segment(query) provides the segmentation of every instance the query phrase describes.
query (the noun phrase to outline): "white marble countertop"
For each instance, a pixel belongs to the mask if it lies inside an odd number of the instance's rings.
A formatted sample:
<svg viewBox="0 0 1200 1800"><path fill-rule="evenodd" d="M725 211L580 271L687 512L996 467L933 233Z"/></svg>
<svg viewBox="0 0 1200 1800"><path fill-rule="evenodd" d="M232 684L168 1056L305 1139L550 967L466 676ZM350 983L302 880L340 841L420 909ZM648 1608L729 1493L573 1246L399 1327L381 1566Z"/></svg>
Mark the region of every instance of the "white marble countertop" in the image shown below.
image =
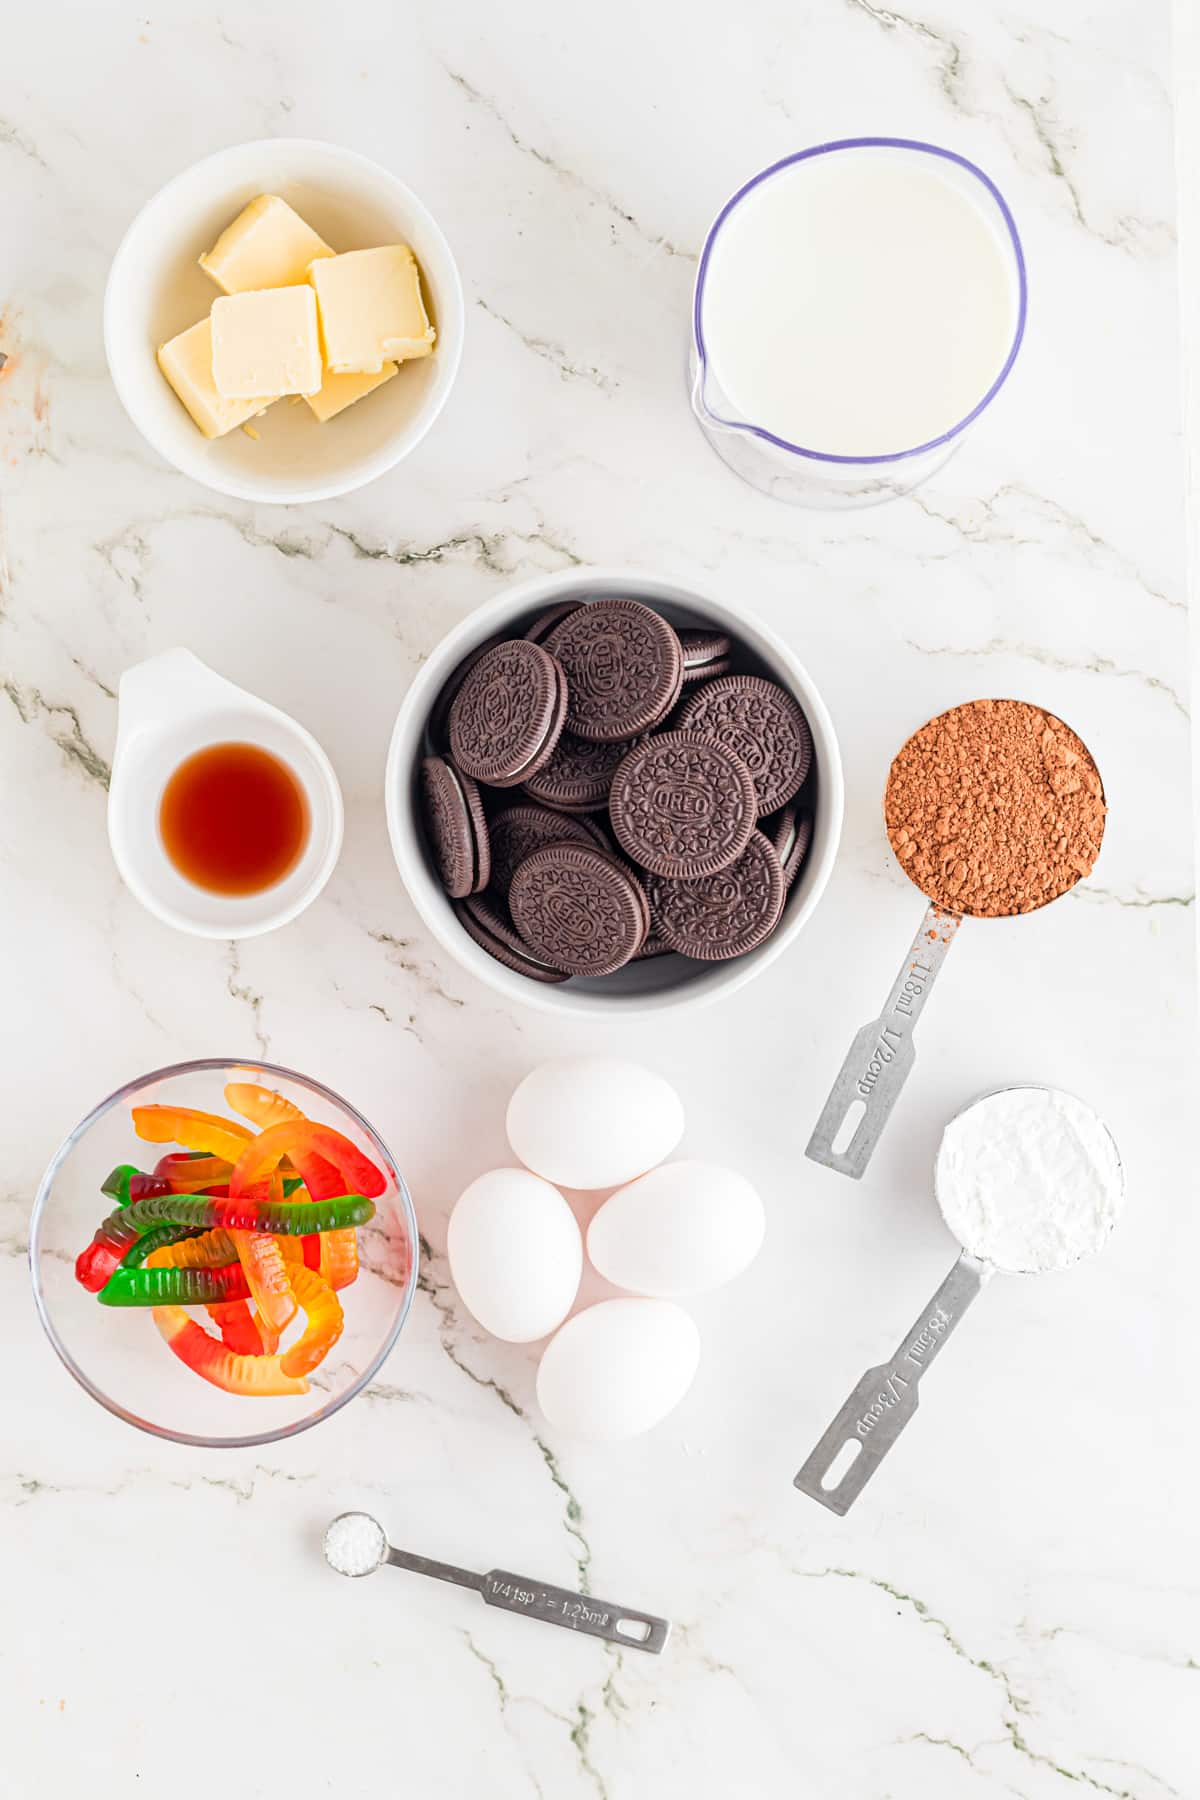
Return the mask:
<svg viewBox="0 0 1200 1800"><path fill-rule="evenodd" d="M1200 1793L1200 1581L1196 1561L1194 1065L1183 507L1166 5L1053 9L847 4L581 8L272 3L81 8L50 0L6 22L0 82L5 380L0 388L0 759L5 1041L0 1329L8 1375L0 1453L4 1796L270 1794L638 1800L645 1796L1063 1800L1081 1792L1145 1800ZM435 950L404 897L384 836L381 779L389 726L411 673L448 625L512 578L576 562L634 562L716 584L786 632L826 694L844 744L849 799L842 857L825 901L774 977L693 1020L583 1029L500 1004ZM23 1251L38 1174L64 1131L104 1092L144 1069L200 1054L269 1055L346 1090L397 1150L434 1250L410 1322L378 1385L325 1427L261 1454L186 1452L132 1432L75 1389L38 1330ZM105 374L98 317L106 264L130 215L162 181L212 147L276 132L341 140L395 168L433 207L459 255L470 327L460 387L413 460L352 499L289 512L225 502L166 469L126 422ZM973 440L917 498L864 514L798 513L743 489L693 429L682 390L688 293L706 221L739 178L795 146L866 129L935 138L982 162L1012 200L1031 260L1031 327L1015 378ZM767 1197L769 1245L740 1283L697 1304L706 1358L684 1407L647 1439L604 1453L553 1436L536 1418L530 1353L486 1341L456 1309L438 1249L459 1186L502 1154L503 1097L541 1055L616 1047L668 1072L692 1112L687 1147L746 1167ZM881 835L879 790L892 750L927 715L982 692L1022 695L1060 711L1089 741L1105 774L1112 819L1095 877L1043 915L966 931L925 1025L918 1074L861 1189L803 1162L802 1143L852 1030L880 1002L919 910ZM123 891L105 845L104 790L121 668L177 641L300 717L329 748L349 801L344 857L322 900L286 931L238 946L172 936ZM1079 1090L1110 1119L1129 1169L1129 1212L1106 1257L1067 1278L996 1281L888 1467L844 1522L797 1496L790 1475L862 1368L888 1351L951 1259L928 1179L941 1123L978 1088L1031 1076ZM661 1663L535 1628L419 1580L339 1583L316 1553L326 1519L356 1503L377 1510L400 1543L482 1567L496 1562L644 1603L679 1622Z"/></svg>

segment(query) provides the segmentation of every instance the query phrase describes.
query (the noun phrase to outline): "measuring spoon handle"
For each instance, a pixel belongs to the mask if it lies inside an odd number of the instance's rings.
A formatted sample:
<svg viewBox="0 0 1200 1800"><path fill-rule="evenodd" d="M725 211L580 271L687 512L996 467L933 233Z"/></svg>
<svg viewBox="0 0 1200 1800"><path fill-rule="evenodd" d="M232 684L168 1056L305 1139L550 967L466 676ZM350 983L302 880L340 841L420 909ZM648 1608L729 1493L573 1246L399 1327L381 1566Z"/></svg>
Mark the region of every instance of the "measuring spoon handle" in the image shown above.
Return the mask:
<svg viewBox="0 0 1200 1800"><path fill-rule="evenodd" d="M796 1488L840 1516L846 1514L918 1408L918 1383L993 1272L993 1267L963 1252L890 1361L866 1371L793 1480Z"/></svg>
<svg viewBox="0 0 1200 1800"><path fill-rule="evenodd" d="M962 921L931 904L879 1017L858 1030L805 1150L806 1157L857 1180L863 1175L916 1057L912 1037L929 993ZM834 1149L853 1108L860 1114L847 1144Z"/></svg>
<svg viewBox="0 0 1200 1800"><path fill-rule="evenodd" d="M487 1604L529 1616L557 1626L657 1655L665 1648L671 1627L667 1620L563 1588L555 1587L509 1571L493 1569L483 1576L480 1589Z"/></svg>

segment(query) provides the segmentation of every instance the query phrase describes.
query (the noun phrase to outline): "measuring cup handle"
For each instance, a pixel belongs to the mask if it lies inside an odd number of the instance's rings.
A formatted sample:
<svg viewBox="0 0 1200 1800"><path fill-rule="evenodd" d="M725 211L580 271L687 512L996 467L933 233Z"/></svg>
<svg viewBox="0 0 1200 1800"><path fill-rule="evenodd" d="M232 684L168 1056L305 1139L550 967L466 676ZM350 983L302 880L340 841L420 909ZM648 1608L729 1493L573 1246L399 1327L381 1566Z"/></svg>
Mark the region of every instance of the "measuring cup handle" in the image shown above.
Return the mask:
<svg viewBox="0 0 1200 1800"><path fill-rule="evenodd" d="M806 1157L857 1180L863 1175L915 1059L913 1036L925 1003L962 920L930 904L879 1018L859 1028L806 1147ZM853 1112L858 1118L847 1143L835 1148Z"/></svg>
<svg viewBox="0 0 1200 1800"><path fill-rule="evenodd" d="M992 1267L963 1252L890 1361L866 1371L793 1480L796 1488L840 1516L846 1514L917 1409L919 1381L992 1273Z"/></svg>

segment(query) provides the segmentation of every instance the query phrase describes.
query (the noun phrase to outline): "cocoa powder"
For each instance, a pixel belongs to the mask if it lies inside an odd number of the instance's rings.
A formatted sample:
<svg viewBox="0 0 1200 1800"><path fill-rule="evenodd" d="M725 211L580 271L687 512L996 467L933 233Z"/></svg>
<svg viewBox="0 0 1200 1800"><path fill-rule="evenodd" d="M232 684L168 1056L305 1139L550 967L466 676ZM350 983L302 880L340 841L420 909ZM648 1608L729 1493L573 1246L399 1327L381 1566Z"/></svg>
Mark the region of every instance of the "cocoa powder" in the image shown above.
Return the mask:
<svg viewBox="0 0 1200 1800"><path fill-rule="evenodd" d="M1106 809L1100 776L1086 746L1061 720L1027 703L1004 699L972 701L933 718L906 742L891 765L883 806L890 843L910 879L937 905L952 913L988 916L1021 914L1037 909L1070 889L1093 868L1102 841Z"/></svg>

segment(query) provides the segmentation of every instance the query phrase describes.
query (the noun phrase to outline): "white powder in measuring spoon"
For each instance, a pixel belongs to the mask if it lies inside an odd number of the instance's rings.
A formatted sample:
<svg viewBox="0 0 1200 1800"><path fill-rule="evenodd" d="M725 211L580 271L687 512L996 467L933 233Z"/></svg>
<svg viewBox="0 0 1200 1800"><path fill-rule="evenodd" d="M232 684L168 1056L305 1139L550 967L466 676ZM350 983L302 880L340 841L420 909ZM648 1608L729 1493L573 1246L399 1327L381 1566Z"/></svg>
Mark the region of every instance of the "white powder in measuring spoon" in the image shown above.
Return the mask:
<svg viewBox="0 0 1200 1800"><path fill-rule="evenodd" d="M333 1520L325 1533L324 1550L327 1561L337 1572L351 1576L361 1576L374 1571L383 1560L387 1547L386 1537L380 1524L370 1515L360 1512L342 1514Z"/></svg>
<svg viewBox="0 0 1200 1800"><path fill-rule="evenodd" d="M1115 1143L1100 1117L1083 1102L1060 1090L1032 1086L1011 1088L983 1097L954 1118L943 1133L935 1169L935 1192L946 1223L967 1251L1007 1272L1041 1272L1063 1269L1100 1249L1121 1210L1124 1177Z"/></svg>

